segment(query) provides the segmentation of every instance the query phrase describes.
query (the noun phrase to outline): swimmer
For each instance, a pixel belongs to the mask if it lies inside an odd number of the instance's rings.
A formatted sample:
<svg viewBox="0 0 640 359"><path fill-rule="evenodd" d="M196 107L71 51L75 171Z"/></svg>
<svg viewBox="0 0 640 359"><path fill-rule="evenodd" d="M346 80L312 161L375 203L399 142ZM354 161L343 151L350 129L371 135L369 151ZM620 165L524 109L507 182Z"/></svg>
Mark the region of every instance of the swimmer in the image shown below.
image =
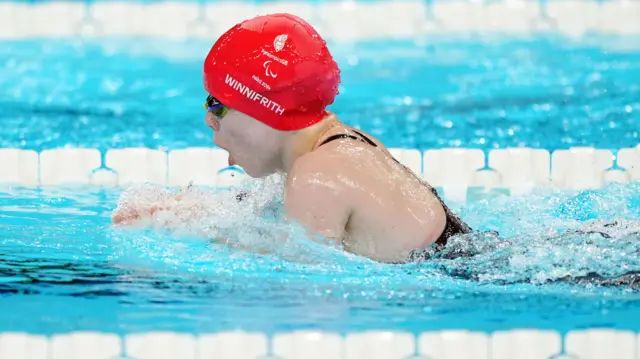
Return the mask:
<svg viewBox="0 0 640 359"><path fill-rule="evenodd" d="M462 233L469 233L473 230L448 208L432 187L396 160L379 140L364 132L345 125L326 107L334 102L340 82L340 71L324 41L312 26L299 17L287 14L273 14L253 18L237 24L221 36L210 50L204 62L203 79L207 93L205 122L213 131L215 145L229 152L229 165L238 165L251 177L262 178L275 173L285 174L284 205L287 216L346 251L381 262L402 263L425 258L426 248L442 248L450 237ZM130 223L140 217L142 213L115 210L113 223Z"/></svg>

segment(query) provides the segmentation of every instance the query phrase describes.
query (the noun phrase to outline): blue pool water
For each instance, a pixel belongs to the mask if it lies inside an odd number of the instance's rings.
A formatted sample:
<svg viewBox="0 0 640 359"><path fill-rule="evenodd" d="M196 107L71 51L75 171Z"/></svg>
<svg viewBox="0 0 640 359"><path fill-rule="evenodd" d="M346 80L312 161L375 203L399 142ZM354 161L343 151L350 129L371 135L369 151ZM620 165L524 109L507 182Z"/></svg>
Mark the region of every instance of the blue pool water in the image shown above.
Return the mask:
<svg viewBox="0 0 640 359"><path fill-rule="evenodd" d="M85 188L44 189L8 188L0 189L0 301L6 310L0 311L0 330L27 330L38 334L72 330L103 330L121 333L156 329L195 332L237 329L269 331L309 328L332 330L395 329L415 331L444 328L490 330L524 327L547 328L562 331L590 326L639 330L640 294L637 282L635 287L611 287L556 281L568 275L579 277L594 273L609 277L640 270L640 184L622 186L613 186L600 191L575 193L539 192L521 198L498 197L469 204L459 213L478 229L499 229L502 238L485 237L463 238L450 248L475 246L476 256L470 259L435 259L427 263L398 266L384 265L305 243L289 243L273 256L237 253L194 236L152 231L118 230L110 226L109 215L120 192ZM615 218L628 220L625 230L609 230L601 223L591 227L608 232L609 238L600 234L555 236L550 233L579 227L585 219L608 221ZM276 236L282 230L256 218L246 217L240 222L266 228L264 237ZM215 223L228 221L224 214L211 219ZM297 262L282 260L295 254Z"/></svg>
<svg viewBox="0 0 640 359"><path fill-rule="evenodd" d="M640 140L640 49L624 45L638 44L638 38L601 37L581 41L555 38L517 39L423 39L421 44L409 42L371 43L350 46L334 44L331 49L342 70L341 93L331 108L345 121L381 137L388 146L426 149L450 146L488 149L509 146L527 146L552 150L577 145L616 149L625 146L635 146ZM0 121L0 146L41 149L68 145L99 148L137 146L157 148L174 148L211 145L211 132L203 123L202 103L205 97L201 79L202 61L210 46L209 40L184 42L128 40L94 42L40 41L3 42L0 48Z"/></svg>
<svg viewBox="0 0 640 359"><path fill-rule="evenodd" d="M520 327L552 328L561 331L577 328L600 326L640 330L640 293L636 287L616 287L564 282L561 278L594 275L609 277L640 270L640 183L629 183L596 191L568 192L541 190L523 197L492 197L457 208L475 229L499 231L500 236L474 235L452 243L450 252L461 246L478 254L470 259L435 259L427 263L399 266L383 265L300 241L288 243L272 256L235 253L190 233L118 230L110 227L110 215L122 191L87 187L33 188L0 186L0 307L0 329L47 333L72 330L98 330L120 332L148 330L205 331L236 329L269 331L308 328L333 330L398 329L413 331L448 328L490 330ZM519 146L554 149L580 144L612 149L637 145L640 120L640 50L624 48L625 38L586 40L547 39L433 40L419 45L410 43L361 44L354 47L336 46L333 51L344 71L341 95L332 107L345 121L378 135L389 146L427 148L453 146L484 148ZM0 47L0 146L39 149L67 146L106 148L144 145L155 149L210 145L211 133L202 123L201 61L210 44L206 42L175 43L164 41L92 42L40 41L3 43ZM265 221L246 212L242 218L232 215L242 209L223 207L197 230L221 222L233 228L257 227L262 233L242 232L246 238L270 240L295 229ZM601 234L561 233L586 226ZM614 219L621 223L615 227L605 225Z"/></svg>

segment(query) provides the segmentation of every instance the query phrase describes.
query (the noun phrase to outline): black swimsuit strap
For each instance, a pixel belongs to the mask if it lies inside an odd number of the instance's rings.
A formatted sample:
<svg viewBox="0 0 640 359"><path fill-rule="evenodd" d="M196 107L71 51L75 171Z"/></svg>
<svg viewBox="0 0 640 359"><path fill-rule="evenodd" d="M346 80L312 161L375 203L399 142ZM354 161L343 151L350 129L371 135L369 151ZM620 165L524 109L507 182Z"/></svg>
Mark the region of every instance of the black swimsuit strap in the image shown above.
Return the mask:
<svg viewBox="0 0 640 359"><path fill-rule="evenodd" d="M337 134L331 136L326 139L319 145L317 146L319 147L328 143L335 140L346 138L350 139L361 140L361 139L355 136L347 134Z"/></svg>
<svg viewBox="0 0 640 359"><path fill-rule="evenodd" d="M372 140L360 132L356 130L351 130L360 136L356 136L348 134L339 134L333 135L324 140L318 147L335 140L347 138L348 139L352 139L357 140L363 142L365 142L374 147L378 147L376 143L372 141ZM392 157L392 158L395 162L400 163L396 158Z"/></svg>
<svg viewBox="0 0 640 359"><path fill-rule="evenodd" d="M369 144L373 146L373 147L377 147L377 144L370 139L366 136L360 132L356 130L353 130L353 132L354 132L360 136Z"/></svg>

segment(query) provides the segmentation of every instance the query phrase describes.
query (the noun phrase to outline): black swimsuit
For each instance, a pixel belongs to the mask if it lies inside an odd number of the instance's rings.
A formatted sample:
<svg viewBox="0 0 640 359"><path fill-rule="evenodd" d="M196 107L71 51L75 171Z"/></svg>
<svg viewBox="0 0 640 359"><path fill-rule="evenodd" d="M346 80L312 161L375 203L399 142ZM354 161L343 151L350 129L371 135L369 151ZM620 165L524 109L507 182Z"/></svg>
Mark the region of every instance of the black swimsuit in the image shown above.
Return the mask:
<svg viewBox="0 0 640 359"><path fill-rule="evenodd" d="M421 181L430 188L433 193L440 202L443 207L446 214L446 221L445 228L435 243L436 252L442 250L445 246L449 238L454 235L461 234L471 233L473 230L454 213L446 205L440 197L435 189L427 184L426 182ZM374 147L378 147L376 143L371 140L366 136L358 131L353 130L358 136L347 134L339 134L333 135L324 140L318 147L335 140L348 138L365 142ZM409 261L415 261L427 259L429 254L423 249L411 251ZM396 162L400 163L397 159L393 158Z"/></svg>

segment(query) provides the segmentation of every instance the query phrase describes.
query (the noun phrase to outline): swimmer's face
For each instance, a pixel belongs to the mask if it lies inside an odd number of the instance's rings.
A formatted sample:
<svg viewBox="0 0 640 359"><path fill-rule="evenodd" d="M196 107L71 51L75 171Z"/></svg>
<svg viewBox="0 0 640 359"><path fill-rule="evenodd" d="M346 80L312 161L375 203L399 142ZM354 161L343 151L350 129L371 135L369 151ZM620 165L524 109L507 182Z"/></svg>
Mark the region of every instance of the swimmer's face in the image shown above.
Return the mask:
<svg viewBox="0 0 640 359"><path fill-rule="evenodd" d="M215 145L228 151L230 156L230 164L237 164L251 177L262 177L273 173L279 168L282 139L278 132L251 117L233 109L228 109L223 117L216 116L216 111L208 111L205 120L208 126L214 130L214 137L213 141Z"/></svg>

